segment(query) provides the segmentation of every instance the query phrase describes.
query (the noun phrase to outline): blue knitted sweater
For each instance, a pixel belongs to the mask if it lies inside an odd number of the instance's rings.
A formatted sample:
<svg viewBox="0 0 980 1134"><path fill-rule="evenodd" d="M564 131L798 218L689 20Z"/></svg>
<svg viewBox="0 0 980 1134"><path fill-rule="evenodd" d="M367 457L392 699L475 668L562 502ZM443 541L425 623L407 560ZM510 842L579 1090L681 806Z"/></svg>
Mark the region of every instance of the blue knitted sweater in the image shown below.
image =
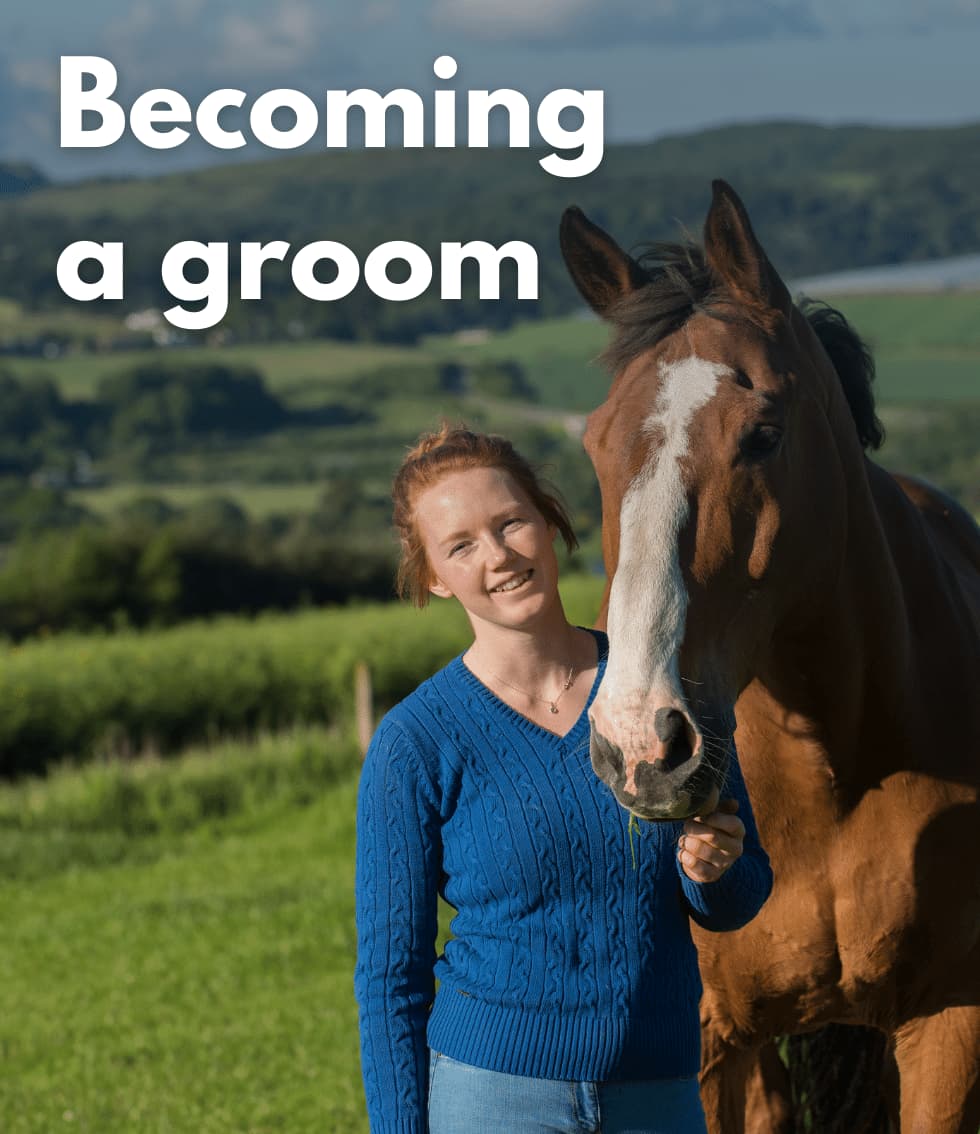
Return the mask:
<svg viewBox="0 0 980 1134"><path fill-rule="evenodd" d="M736 797L747 832L744 855L716 882L702 885L686 879L676 859L680 823L642 824L632 855L627 814L591 770L586 710L563 738L547 732L502 702L456 658L383 718L367 754L359 791L356 888L358 948L355 988L359 1004L363 1076L372 1134L426 1134L427 1046L473 1065L532 1077L586 1080L683 1077L697 1074L700 1056L698 1004L701 986L688 918L711 930L736 929L754 916L772 888L768 859L761 847L737 763L733 758L726 793ZM437 894L457 910L444 954L436 959ZM600 666L588 702L593 700L605 668L606 636L596 631Z"/></svg>

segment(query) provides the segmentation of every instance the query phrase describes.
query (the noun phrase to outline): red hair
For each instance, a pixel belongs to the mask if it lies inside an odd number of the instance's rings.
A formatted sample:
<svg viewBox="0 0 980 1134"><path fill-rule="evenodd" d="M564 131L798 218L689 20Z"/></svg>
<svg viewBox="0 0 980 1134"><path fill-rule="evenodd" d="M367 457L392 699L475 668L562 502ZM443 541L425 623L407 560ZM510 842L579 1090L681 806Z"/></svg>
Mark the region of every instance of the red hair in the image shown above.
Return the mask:
<svg viewBox="0 0 980 1134"><path fill-rule="evenodd" d="M569 552L578 544L563 502L557 491L541 480L527 460L516 451L510 441L498 435L477 433L463 426L451 426L444 422L439 432L424 434L408 452L394 478L392 496L394 505L393 520L400 539L401 555L397 578L397 589L400 596L410 598L420 609L428 603L432 572L417 526L414 509L418 494L436 483L447 474L475 468L497 468L508 472L547 522L559 530Z"/></svg>

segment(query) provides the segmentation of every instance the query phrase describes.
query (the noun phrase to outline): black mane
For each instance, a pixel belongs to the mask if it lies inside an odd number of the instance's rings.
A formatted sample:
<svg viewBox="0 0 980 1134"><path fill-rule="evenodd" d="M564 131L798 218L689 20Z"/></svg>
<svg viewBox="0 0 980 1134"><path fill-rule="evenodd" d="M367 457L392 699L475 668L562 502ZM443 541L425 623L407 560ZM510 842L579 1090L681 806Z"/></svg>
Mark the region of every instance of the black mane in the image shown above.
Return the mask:
<svg viewBox="0 0 980 1134"><path fill-rule="evenodd" d="M635 357L681 327L696 312L704 312L718 318L733 318L732 303L707 263L702 248L692 242L652 244L638 261L649 281L616 303L606 314L615 327L615 335L600 359L613 373L622 369ZM841 312L822 302L802 297L796 304L823 345L839 377L863 449L878 449L884 440L884 429L876 414L873 387L875 365L869 349Z"/></svg>

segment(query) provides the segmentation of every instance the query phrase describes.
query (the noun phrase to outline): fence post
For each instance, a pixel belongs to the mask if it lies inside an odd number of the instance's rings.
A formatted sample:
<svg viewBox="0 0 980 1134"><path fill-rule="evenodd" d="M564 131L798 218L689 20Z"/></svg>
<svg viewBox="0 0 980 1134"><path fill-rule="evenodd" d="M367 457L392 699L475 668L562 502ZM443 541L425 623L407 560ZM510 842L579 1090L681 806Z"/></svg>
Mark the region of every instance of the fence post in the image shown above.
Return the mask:
<svg viewBox="0 0 980 1134"><path fill-rule="evenodd" d="M372 736L374 727L373 712L373 695L370 671L367 664L363 661L358 661L355 667L355 710L357 737L362 759L366 753Z"/></svg>

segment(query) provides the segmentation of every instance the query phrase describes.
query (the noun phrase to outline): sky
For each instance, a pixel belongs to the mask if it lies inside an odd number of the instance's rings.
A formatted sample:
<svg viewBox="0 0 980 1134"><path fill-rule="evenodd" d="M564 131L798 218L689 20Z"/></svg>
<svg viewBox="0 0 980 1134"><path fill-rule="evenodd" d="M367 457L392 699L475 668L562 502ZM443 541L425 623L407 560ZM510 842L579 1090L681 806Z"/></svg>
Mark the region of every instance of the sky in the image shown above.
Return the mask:
<svg viewBox="0 0 980 1134"><path fill-rule="evenodd" d="M119 74L118 99L127 107L142 91L163 86L179 91L194 105L216 87L238 87L252 98L277 87L297 88L320 100L327 89L412 87L424 96L438 84L431 69L436 56L450 53L460 65L452 86L458 91L512 87L525 93L533 106L551 89L604 90L606 142L641 141L728 123L779 119L903 125L957 124L980 119L980 0L410 0L171 0L166 4L137 0L39 0L32 4L6 4L0 12L0 160L26 160L57 179L176 170L223 158L200 142L157 153L126 139L106 149L62 150L59 146L59 56L94 54L111 59ZM262 155L254 143L234 157Z"/></svg>

